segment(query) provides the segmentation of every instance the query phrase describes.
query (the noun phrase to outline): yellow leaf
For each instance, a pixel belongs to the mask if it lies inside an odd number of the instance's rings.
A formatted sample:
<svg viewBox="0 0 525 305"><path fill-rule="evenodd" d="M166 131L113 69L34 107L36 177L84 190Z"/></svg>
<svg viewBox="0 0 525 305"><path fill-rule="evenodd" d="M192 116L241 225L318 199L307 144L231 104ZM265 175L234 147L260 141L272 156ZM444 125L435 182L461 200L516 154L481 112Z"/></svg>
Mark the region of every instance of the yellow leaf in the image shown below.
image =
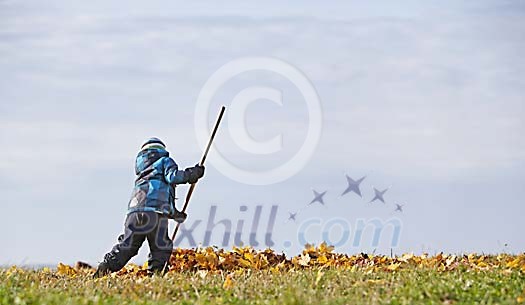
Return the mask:
<svg viewBox="0 0 525 305"><path fill-rule="evenodd" d="M244 253L244 258L250 262L254 262L254 257L253 253L252 253L246 252L248 253Z"/></svg>
<svg viewBox="0 0 525 305"><path fill-rule="evenodd" d="M321 264L326 264L328 261L327 257L324 255L322 255L317 258L317 262Z"/></svg>
<svg viewBox="0 0 525 305"><path fill-rule="evenodd" d="M390 271L394 271L398 269L400 267L401 263L394 263L388 266L387 267L388 270Z"/></svg>
<svg viewBox="0 0 525 305"><path fill-rule="evenodd" d="M250 261L246 260L247 259L240 258L238 261L240 266L246 268L250 268L251 266L251 265Z"/></svg>
<svg viewBox="0 0 525 305"><path fill-rule="evenodd" d="M508 268L515 268L519 266L520 261L520 257L519 257L515 259L514 260L507 263L506 266Z"/></svg>
<svg viewBox="0 0 525 305"><path fill-rule="evenodd" d="M319 252L322 253L330 253L334 250L334 246L329 246L325 243L327 242L323 242L319 247Z"/></svg>
<svg viewBox="0 0 525 305"><path fill-rule="evenodd" d="M308 243L304 245L304 250L308 252L312 252L315 251L315 246L311 244L308 244Z"/></svg>
<svg viewBox="0 0 525 305"><path fill-rule="evenodd" d="M482 261L478 263L477 266L481 268L484 268L489 266L484 262Z"/></svg>
<svg viewBox="0 0 525 305"><path fill-rule="evenodd" d="M231 275L227 275L225 280L223 284L223 288L225 289L229 289L233 288L234 284L234 282Z"/></svg>
<svg viewBox="0 0 525 305"><path fill-rule="evenodd" d="M16 266L13 266L7 270L6 275L8 277L9 277L14 274L21 273L22 270L20 269Z"/></svg>
<svg viewBox="0 0 525 305"><path fill-rule="evenodd" d="M77 273L75 269L70 266L59 263L57 267L57 274L62 275L73 276Z"/></svg>

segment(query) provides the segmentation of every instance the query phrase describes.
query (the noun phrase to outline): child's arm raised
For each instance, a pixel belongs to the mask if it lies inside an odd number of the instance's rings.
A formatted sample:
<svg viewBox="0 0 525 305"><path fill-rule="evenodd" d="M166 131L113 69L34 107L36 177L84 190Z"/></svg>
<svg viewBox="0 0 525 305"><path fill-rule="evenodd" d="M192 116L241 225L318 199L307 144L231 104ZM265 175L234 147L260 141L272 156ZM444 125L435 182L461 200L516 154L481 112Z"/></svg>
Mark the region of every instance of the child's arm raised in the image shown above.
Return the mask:
<svg viewBox="0 0 525 305"><path fill-rule="evenodd" d="M164 176L166 180L169 184L182 184L187 183L189 179L188 174L186 171L178 169L178 166L172 158L165 158L163 164L164 162Z"/></svg>
<svg viewBox="0 0 525 305"><path fill-rule="evenodd" d="M170 184L175 184L194 183L203 176L204 172L204 166L196 165L195 167L191 167L184 170L179 170L177 165L174 160L170 158L166 158L164 162L164 174L166 181Z"/></svg>

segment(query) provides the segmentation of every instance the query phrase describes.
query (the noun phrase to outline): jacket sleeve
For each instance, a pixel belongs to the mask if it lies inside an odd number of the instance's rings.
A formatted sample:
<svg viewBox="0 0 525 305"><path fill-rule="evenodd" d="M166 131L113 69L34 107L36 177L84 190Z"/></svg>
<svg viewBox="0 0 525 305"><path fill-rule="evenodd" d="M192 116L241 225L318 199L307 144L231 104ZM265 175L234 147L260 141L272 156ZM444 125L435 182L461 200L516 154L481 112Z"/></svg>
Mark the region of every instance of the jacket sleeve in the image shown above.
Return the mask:
<svg viewBox="0 0 525 305"><path fill-rule="evenodd" d="M165 158L164 163L164 176L166 181L170 184L183 184L188 182L189 178L187 173L183 170L179 170L177 165L173 159L168 157L169 158Z"/></svg>

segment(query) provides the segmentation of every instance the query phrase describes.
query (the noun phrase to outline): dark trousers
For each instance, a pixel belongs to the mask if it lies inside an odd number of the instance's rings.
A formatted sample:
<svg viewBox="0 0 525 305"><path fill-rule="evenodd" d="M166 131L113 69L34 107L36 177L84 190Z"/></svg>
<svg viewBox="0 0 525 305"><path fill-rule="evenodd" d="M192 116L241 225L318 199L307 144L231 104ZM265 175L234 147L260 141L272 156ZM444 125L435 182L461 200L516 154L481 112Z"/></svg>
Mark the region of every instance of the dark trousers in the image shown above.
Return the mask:
<svg viewBox="0 0 525 305"><path fill-rule="evenodd" d="M168 218L153 212L134 212L127 215L124 228L124 234L120 235L117 243L110 252L105 255L104 259L107 263L111 271L117 271L123 268L131 258L137 254L139 249L145 240L148 240L150 251L148 262L148 270L155 272L162 271L169 259L171 255L173 244L168 235Z"/></svg>

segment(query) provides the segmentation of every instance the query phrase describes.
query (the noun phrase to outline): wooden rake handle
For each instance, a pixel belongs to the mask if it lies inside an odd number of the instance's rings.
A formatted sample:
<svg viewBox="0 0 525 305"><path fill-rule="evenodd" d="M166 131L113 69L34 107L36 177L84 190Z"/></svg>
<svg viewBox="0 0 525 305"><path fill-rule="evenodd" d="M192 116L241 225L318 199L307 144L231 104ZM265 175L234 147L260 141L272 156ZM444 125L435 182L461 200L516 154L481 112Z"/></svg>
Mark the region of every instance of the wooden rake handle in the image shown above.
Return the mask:
<svg viewBox="0 0 525 305"><path fill-rule="evenodd" d="M216 134L226 108L225 106L222 106L218 117L211 135L207 145L207 147L205 151L199 164L199 165L203 166L207 157L209 151ZM186 196L185 202L183 207L182 212L185 212L188 206L196 185L196 183L192 183L190 187ZM182 223L177 223L177 224L171 238L172 241L174 241L177 233L181 224Z"/></svg>

